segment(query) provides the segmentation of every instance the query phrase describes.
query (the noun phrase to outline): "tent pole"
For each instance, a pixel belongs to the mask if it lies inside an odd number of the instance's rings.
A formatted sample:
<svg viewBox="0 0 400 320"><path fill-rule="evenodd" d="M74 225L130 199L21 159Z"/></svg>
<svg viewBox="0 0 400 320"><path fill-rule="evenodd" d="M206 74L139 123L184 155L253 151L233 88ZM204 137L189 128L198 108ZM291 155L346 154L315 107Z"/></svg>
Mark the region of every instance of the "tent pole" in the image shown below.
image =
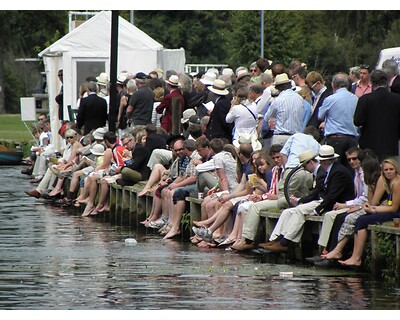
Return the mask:
<svg viewBox="0 0 400 320"><path fill-rule="evenodd" d="M109 111L109 120L108 118L109 131L115 132L116 130L117 111L119 106L116 106L117 102L117 93L116 82L117 78L118 48L118 28L119 10L112 10L111 31L111 44L110 49L111 47L110 56L110 88Z"/></svg>

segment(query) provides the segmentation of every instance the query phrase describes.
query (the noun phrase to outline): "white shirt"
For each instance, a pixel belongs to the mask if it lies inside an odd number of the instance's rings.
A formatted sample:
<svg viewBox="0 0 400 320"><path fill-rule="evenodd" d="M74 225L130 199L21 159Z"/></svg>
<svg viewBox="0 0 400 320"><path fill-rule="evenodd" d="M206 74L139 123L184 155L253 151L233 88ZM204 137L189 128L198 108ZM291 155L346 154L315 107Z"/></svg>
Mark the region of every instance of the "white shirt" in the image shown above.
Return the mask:
<svg viewBox="0 0 400 320"><path fill-rule="evenodd" d="M257 105L253 102L247 100L238 105L233 105L226 116L226 122L230 123L234 122L235 127L233 137L233 141L238 140L240 136L245 135L252 134L256 135L257 121Z"/></svg>

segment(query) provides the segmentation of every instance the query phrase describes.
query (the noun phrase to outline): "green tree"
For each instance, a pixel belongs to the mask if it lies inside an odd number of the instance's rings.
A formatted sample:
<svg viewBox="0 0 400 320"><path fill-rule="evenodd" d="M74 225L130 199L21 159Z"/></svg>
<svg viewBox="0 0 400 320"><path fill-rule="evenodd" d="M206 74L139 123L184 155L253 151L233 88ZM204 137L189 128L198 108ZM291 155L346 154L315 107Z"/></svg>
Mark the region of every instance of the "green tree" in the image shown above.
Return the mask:
<svg viewBox="0 0 400 320"><path fill-rule="evenodd" d="M65 34L68 23L67 15L67 11L0 11L0 40L1 45L0 48L0 87L4 90L0 90L0 113L4 113L7 111L15 111L15 101L18 101L20 92L14 89L15 82L24 83L23 79L15 74L5 74L8 73L14 73L14 69L11 65L12 62L6 57L37 57L37 54L40 50L45 48L46 43L50 40L54 39L54 35L61 36ZM7 102L12 102L5 104L5 94L8 95ZM13 78L14 81L5 81Z"/></svg>

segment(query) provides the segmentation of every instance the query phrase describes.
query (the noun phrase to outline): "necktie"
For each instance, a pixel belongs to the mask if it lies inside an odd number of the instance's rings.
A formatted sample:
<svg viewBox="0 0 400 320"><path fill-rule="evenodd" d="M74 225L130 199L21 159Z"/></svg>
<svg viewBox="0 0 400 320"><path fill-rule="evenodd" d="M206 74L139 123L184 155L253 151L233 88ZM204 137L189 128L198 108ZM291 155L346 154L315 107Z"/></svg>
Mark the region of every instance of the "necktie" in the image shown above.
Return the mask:
<svg viewBox="0 0 400 320"><path fill-rule="evenodd" d="M360 197L362 194L361 177L360 174L361 176L360 172L357 172L356 175L356 189L357 197Z"/></svg>

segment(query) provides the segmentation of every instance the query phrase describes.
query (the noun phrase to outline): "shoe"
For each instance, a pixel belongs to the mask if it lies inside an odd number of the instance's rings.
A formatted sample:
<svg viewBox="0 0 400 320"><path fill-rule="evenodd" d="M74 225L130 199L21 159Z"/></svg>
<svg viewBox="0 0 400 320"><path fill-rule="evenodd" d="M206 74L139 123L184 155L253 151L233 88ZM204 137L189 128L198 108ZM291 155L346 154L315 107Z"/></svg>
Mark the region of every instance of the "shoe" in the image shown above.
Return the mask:
<svg viewBox="0 0 400 320"><path fill-rule="evenodd" d="M224 242L219 243L218 247L227 246L231 245L232 244L237 240L235 239L230 239L228 238L223 241Z"/></svg>
<svg viewBox="0 0 400 320"><path fill-rule="evenodd" d="M162 215L162 217L155 221L153 221L149 223L149 227L155 229L159 229L163 227L167 222L167 221L166 217L163 217Z"/></svg>
<svg viewBox="0 0 400 320"><path fill-rule="evenodd" d="M39 199L41 197L41 193L35 189L34 190L28 191L24 191L26 194L32 197Z"/></svg>
<svg viewBox="0 0 400 320"><path fill-rule="evenodd" d="M32 175L33 169L32 167L29 168L21 170L21 174Z"/></svg>
<svg viewBox="0 0 400 320"><path fill-rule="evenodd" d="M268 247L268 250L274 252L286 252L288 251L288 247L286 247L282 246L279 242L275 242L275 243Z"/></svg>
<svg viewBox="0 0 400 320"><path fill-rule="evenodd" d="M37 179L32 179L28 182L33 183L41 183L39 182L43 179L41 178L35 178Z"/></svg>
<svg viewBox="0 0 400 320"><path fill-rule="evenodd" d="M212 238L212 233L210 229L208 228L202 228L192 227L193 232L198 236L202 238L203 240L207 242L211 242Z"/></svg>
<svg viewBox="0 0 400 320"><path fill-rule="evenodd" d="M308 257L305 258L306 262L310 263L311 264L316 264L314 263L322 261L327 260L320 257L322 256L318 255L316 255L318 256Z"/></svg>
<svg viewBox="0 0 400 320"><path fill-rule="evenodd" d="M248 243L240 244L235 246L231 246L232 249L239 251L246 251L251 250L257 248L257 247L253 241L252 243Z"/></svg>
<svg viewBox="0 0 400 320"><path fill-rule="evenodd" d="M338 262L335 260L321 259L321 261L318 261L314 262L314 265L318 267L322 267L325 268L338 266Z"/></svg>
<svg viewBox="0 0 400 320"><path fill-rule="evenodd" d="M275 243L277 242L275 241L271 241L267 243L261 243L257 246L264 249L268 249L269 247Z"/></svg>

